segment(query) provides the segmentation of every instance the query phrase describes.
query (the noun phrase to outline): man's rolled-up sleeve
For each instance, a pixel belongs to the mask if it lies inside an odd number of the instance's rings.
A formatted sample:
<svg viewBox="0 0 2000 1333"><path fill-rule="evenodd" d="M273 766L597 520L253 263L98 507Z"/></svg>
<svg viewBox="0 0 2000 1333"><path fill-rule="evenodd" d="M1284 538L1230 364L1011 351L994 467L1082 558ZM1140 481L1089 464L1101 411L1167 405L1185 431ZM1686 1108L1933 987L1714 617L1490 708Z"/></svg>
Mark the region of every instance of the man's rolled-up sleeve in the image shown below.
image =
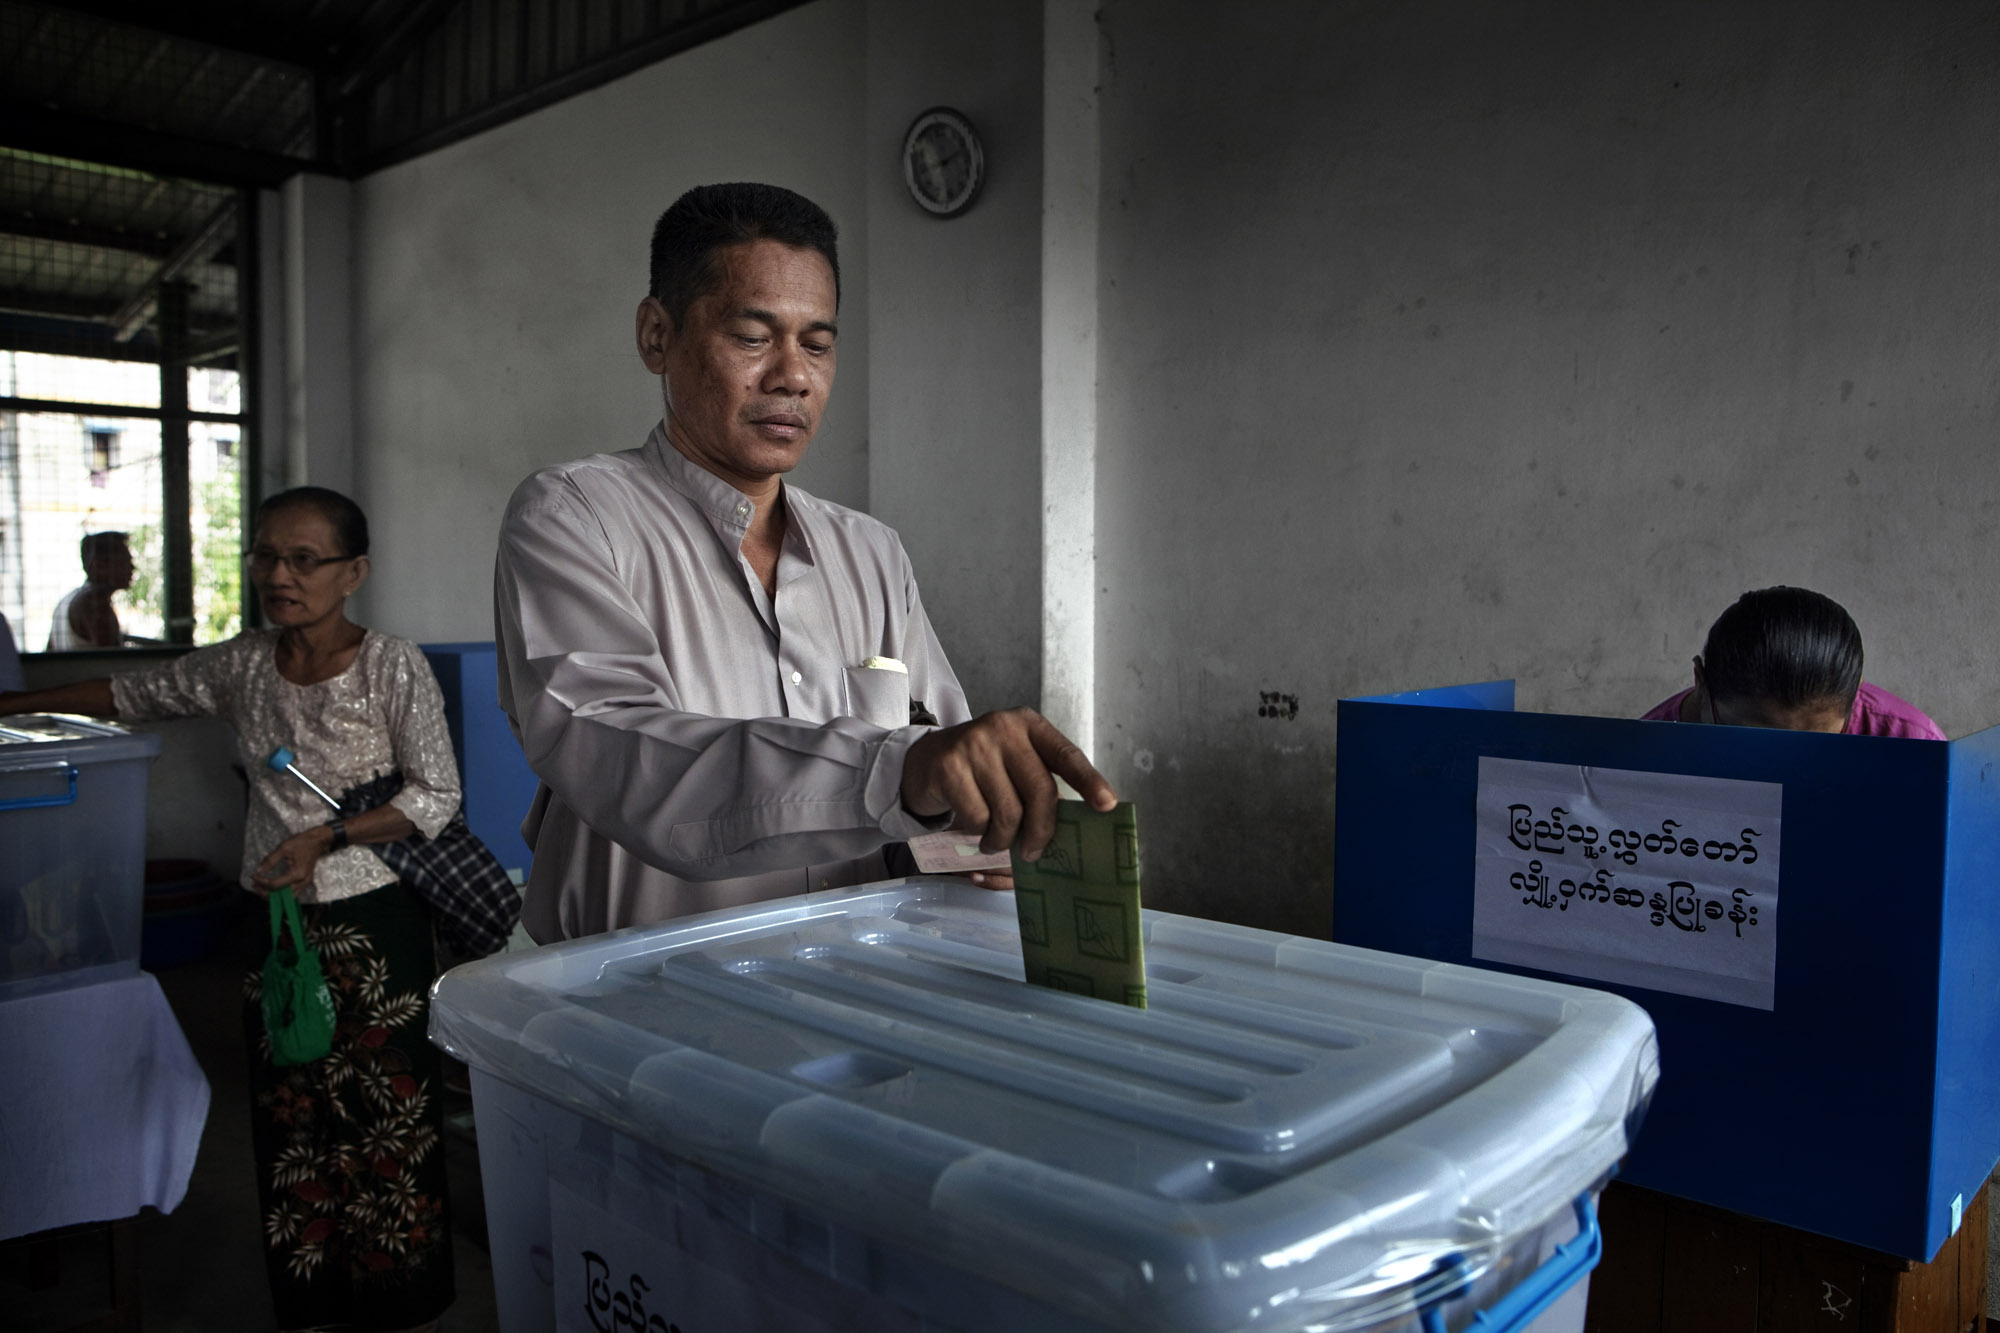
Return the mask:
<svg viewBox="0 0 2000 1333"><path fill-rule="evenodd" d="M926 727L885 729L848 717L817 723L784 718L728 719L687 712L667 667L655 627L618 575L612 543L585 496L560 475L542 474L522 484L503 522L495 568L496 630L501 656L501 703L513 721L531 770L593 829L657 869L688 879L720 879L866 855L884 842L926 831L900 804L902 758Z"/></svg>

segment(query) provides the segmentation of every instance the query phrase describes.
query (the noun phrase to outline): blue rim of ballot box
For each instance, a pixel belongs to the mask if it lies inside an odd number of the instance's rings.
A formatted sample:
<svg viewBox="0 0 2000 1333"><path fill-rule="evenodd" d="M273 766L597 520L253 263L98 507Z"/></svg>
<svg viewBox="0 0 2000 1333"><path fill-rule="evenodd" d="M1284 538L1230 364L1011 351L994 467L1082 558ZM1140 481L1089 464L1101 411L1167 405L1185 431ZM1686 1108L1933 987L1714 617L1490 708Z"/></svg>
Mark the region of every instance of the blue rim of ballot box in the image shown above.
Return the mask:
<svg viewBox="0 0 2000 1333"><path fill-rule="evenodd" d="M1991 1002L1994 959L2000 957L2000 726L1947 742L1516 712L1512 680L1339 701L1333 938L1361 947L1574 982L1622 995L1645 1007L1656 1024L1665 1079L1620 1178L1637 1185L1920 1262L1937 1254L2000 1159L2000 1007ZM1486 759L1781 785L1780 902L1770 1008L1474 957L1473 921L1479 768Z"/></svg>
<svg viewBox="0 0 2000 1333"><path fill-rule="evenodd" d="M1637 1006L1602 992L1151 911L1141 914L1150 1006L1145 1011L1024 984L1013 898L944 879L918 877L719 911L466 964L432 990L431 1040L471 1066L496 1275L504 1308L558 1302L561 1276L527 1280L533 1254L559 1275L613 1234L653 1238L727 1226L840 1287L951 1328L1147 1329L1193 1333L1239 1328L1524 1327L1598 1262L1595 1193L1625 1157L1659 1075L1651 1025Z"/></svg>
<svg viewBox="0 0 2000 1333"><path fill-rule="evenodd" d="M60 781L66 782L66 791L45 795L0 799L0 813L30 809L57 808L74 804L77 798L79 768L65 761L52 763L18 767L9 771L13 776L38 772L50 772L62 774Z"/></svg>
<svg viewBox="0 0 2000 1333"><path fill-rule="evenodd" d="M159 737L106 722L65 714L25 714L0 720L0 1000L129 975L139 969L148 768L160 749Z"/></svg>
<svg viewBox="0 0 2000 1333"><path fill-rule="evenodd" d="M1493 1305L1475 1313L1465 1328L1483 1333L1517 1333L1528 1326L1598 1265L1602 1256L1602 1233L1589 1195L1579 1196L1573 1205L1578 1227L1577 1236L1557 1246L1550 1258ZM1446 1333L1442 1303L1427 1308L1422 1315L1423 1333Z"/></svg>

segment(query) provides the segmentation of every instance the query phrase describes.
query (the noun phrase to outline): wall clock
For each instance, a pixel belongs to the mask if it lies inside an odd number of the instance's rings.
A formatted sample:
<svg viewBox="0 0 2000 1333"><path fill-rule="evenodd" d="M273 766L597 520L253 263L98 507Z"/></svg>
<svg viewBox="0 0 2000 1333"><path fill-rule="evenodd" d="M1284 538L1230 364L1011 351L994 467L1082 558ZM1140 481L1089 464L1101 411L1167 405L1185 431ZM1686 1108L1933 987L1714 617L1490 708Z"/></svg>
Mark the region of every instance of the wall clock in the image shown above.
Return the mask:
<svg viewBox="0 0 2000 1333"><path fill-rule="evenodd" d="M919 114L906 133L902 153L903 177L911 195L920 206L937 217L952 217L964 213L978 197L985 178L983 147L975 129L964 115L950 108L938 107Z"/></svg>

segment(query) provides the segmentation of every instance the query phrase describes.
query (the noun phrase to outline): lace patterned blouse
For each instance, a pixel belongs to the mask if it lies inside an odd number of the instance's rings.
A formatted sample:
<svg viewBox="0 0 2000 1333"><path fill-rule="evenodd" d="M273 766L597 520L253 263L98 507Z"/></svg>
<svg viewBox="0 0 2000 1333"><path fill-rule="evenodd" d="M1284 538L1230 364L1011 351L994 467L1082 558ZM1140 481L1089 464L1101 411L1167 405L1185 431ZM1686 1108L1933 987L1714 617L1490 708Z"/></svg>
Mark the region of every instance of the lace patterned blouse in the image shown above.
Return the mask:
<svg viewBox="0 0 2000 1333"><path fill-rule="evenodd" d="M113 677L112 692L120 719L140 721L202 716L218 716L233 725L250 786L240 883L249 888L253 868L286 837L332 819L332 810L292 774L272 771L265 761L281 745L294 751L296 768L337 799L360 782L400 769L405 785L390 801L427 837L435 837L459 808L461 789L437 681L419 649L407 640L367 630L352 664L338 676L305 687L285 680L275 666L278 630L247 631L233 640L187 654L171 662ZM396 881L394 873L365 845L353 845L319 860L311 886L295 886L300 900L322 903L353 896Z"/></svg>

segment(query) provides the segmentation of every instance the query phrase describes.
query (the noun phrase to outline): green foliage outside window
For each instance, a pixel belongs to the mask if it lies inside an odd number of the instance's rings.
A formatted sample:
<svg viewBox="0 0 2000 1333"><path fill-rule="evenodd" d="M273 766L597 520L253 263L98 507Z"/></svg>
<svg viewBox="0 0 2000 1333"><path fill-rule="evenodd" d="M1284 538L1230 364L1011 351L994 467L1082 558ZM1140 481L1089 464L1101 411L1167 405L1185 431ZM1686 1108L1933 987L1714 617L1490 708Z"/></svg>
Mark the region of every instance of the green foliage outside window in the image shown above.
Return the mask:
<svg viewBox="0 0 2000 1333"><path fill-rule="evenodd" d="M194 641L198 646L216 643L235 636L242 628L241 476L234 472L222 472L191 487L191 525L194 541ZM148 523L133 530L129 539L135 565L134 581L124 600L137 612L165 621L164 554L160 523Z"/></svg>
<svg viewBox="0 0 2000 1333"><path fill-rule="evenodd" d="M236 473L221 473L197 487L194 521L196 578L195 585L196 643L216 643L235 636L242 629L242 578L241 479Z"/></svg>
<svg viewBox="0 0 2000 1333"><path fill-rule="evenodd" d="M161 625L165 624L164 559L161 524L147 523L132 529L128 535L128 545L133 559L134 569L132 583L122 600L136 615L152 619Z"/></svg>

